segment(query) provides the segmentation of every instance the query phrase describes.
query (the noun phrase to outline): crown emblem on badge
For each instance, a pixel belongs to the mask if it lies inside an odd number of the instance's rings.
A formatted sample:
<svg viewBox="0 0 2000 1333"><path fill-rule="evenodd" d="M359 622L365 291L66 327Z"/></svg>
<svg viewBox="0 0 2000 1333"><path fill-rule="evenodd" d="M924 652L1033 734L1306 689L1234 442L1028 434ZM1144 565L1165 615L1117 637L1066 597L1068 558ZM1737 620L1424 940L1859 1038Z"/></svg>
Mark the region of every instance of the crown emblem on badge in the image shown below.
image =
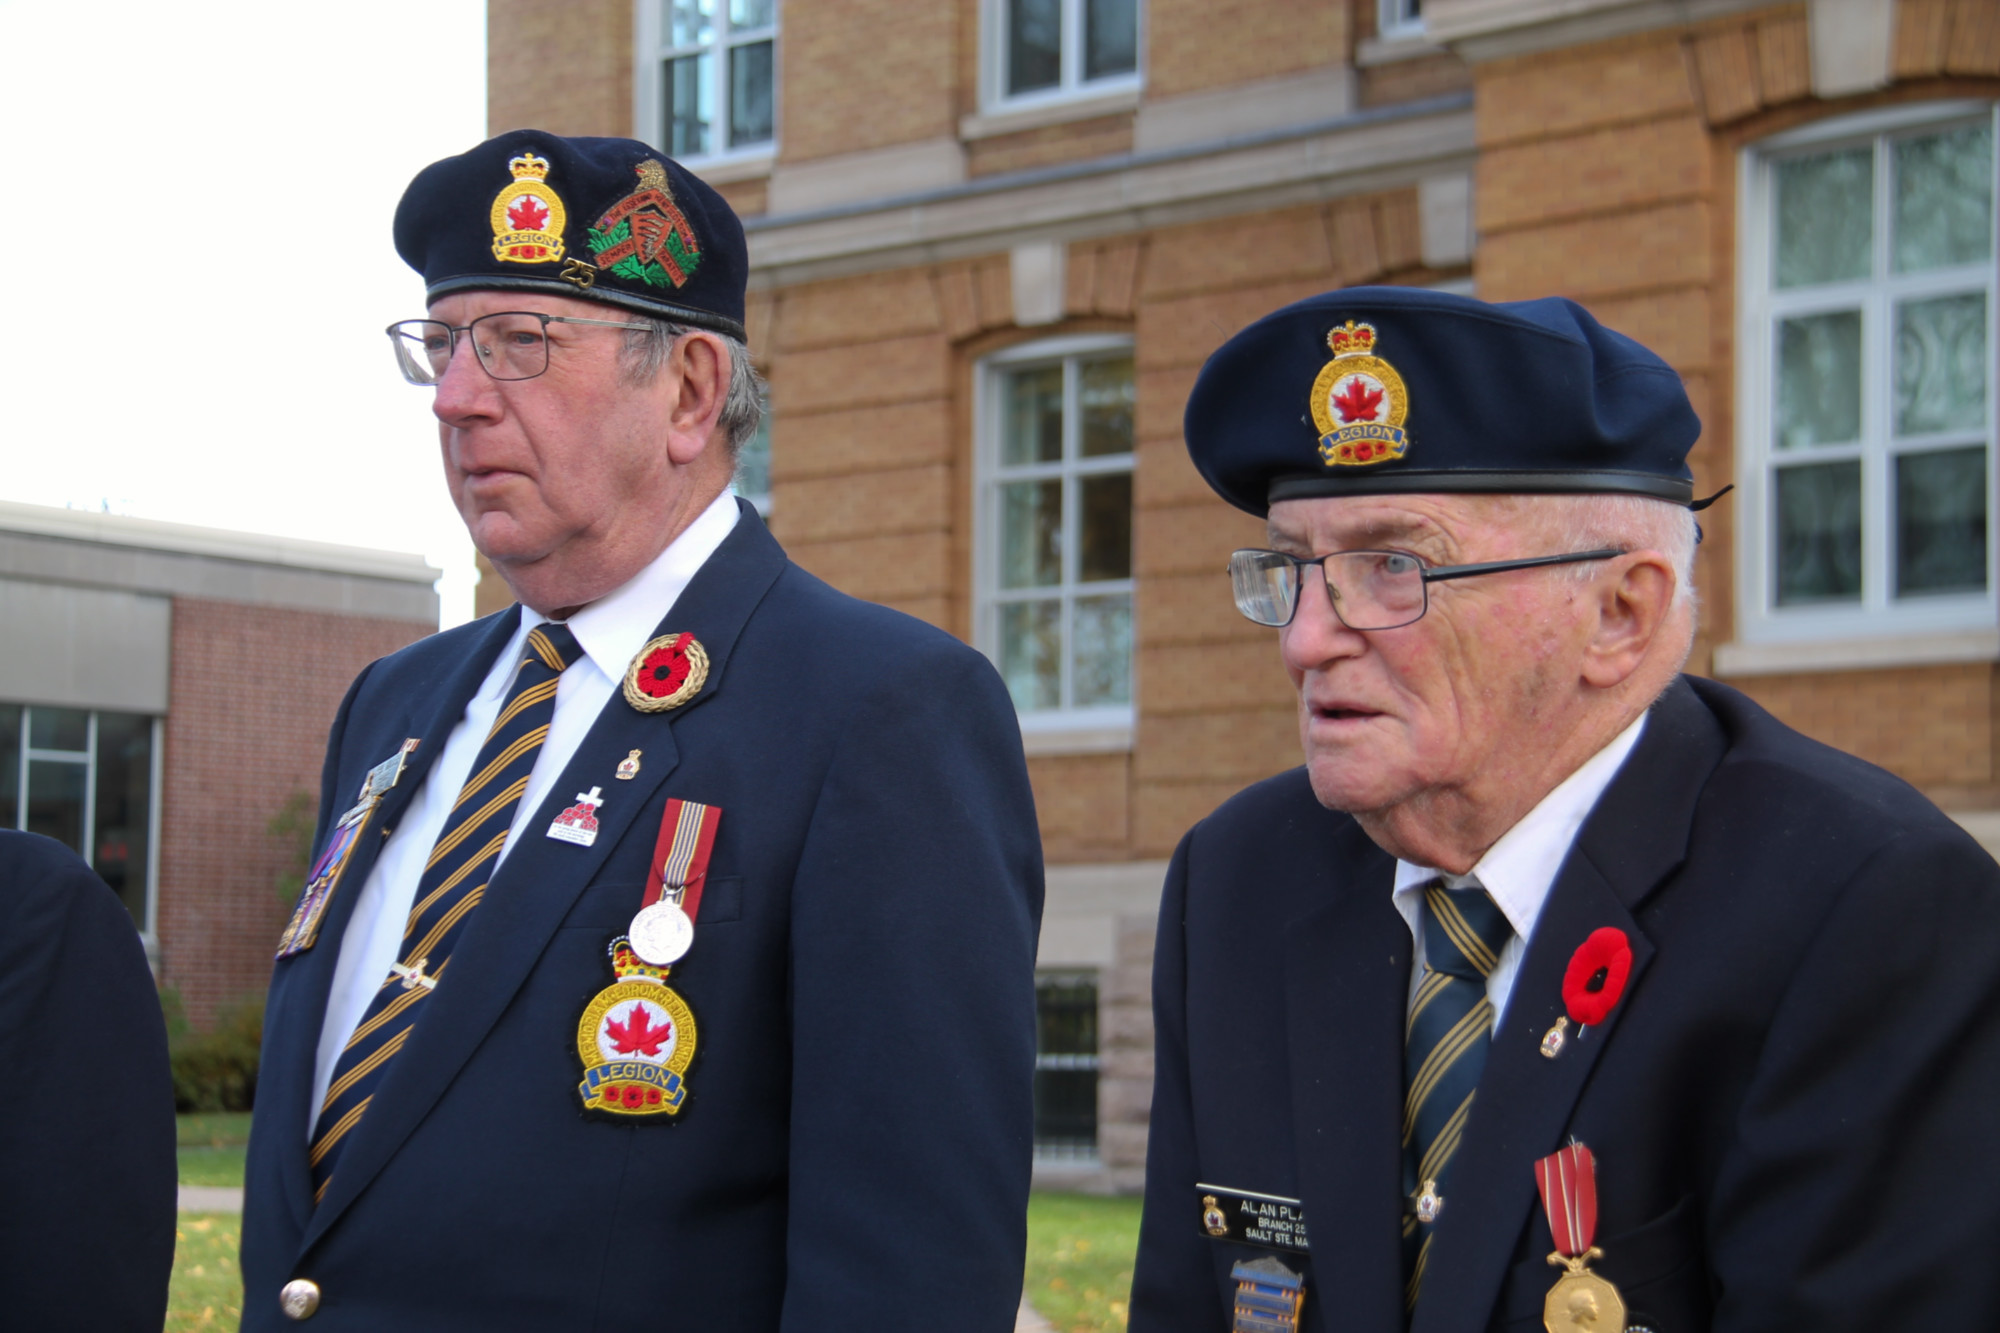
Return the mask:
<svg viewBox="0 0 2000 1333"><path fill-rule="evenodd" d="M1311 405L1314 421L1321 434L1317 449L1325 467L1370 466L1402 458L1411 444L1403 425L1409 409L1408 392L1400 376L1389 363L1373 354L1378 332L1372 325L1349 320L1329 332L1326 342L1335 356L1320 371L1312 388Z"/></svg>
<svg viewBox="0 0 2000 1333"><path fill-rule="evenodd" d="M493 255L502 262L535 264L559 262L564 254L563 232L566 222L566 209L560 197L546 183L551 166L547 159L526 151L507 163L513 180L497 194L490 209L490 224L494 233Z"/></svg>

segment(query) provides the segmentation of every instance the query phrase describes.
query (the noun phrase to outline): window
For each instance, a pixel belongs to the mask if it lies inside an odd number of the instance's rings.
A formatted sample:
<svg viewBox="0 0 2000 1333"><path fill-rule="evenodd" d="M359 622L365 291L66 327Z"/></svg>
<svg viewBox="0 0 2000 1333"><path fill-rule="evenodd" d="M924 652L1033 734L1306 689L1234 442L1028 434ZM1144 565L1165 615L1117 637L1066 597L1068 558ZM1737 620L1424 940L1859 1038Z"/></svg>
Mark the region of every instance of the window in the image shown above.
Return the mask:
<svg viewBox="0 0 2000 1333"><path fill-rule="evenodd" d="M1421 0L1378 0L1377 17L1378 35L1383 38L1416 36L1422 34Z"/></svg>
<svg viewBox="0 0 2000 1333"><path fill-rule="evenodd" d="M157 789L158 724L151 716L35 706L0 705L0 825L47 835L77 851L117 893L141 930L150 930L153 848L157 835L154 795Z"/></svg>
<svg viewBox="0 0 2000 1333"><path fill-rule="evenodd" d="M1747 156L1740 435L1746 636L1774 639L1969 628L1994 622L1992 514L1996 276L1994 240L1995 128L1991 104L1914 108L1819 126L1771 141Z"/></svg>
<svg viewBox="0 0 2000 1333"><path fill-rule="evenodd" d="M1098 987L1093 973L1042 973L1037 976L1037 1049L1034 1088L1034 1140L1036 1155L1046 1160L1094 1160L1097 1150L1097 1096L1100 1062L1098 1040Z"/></svg>
<svg viewBox="0 0 2000 1333"><path fill-rule="evenodd" d="M761 417L757 429L739 448L731 488L734 493L751 502L760 514L768 518L770 513L770 415L768 409Z"/></svg>
<svg viewBox="0 0 2000 1333"><path fill-rule="evenodd" d="M1006 681L1026 729L1130 727L1132 714L1132 607L1133 361L1128 339L1095 337L1031 345L994 358L985 366L981 410L983 414L979 639Z"/></svg>
<svg viewBox="0 0 2000 1333"><path fill-rule="evenodd" d="M639 74L640 137L658 145L671 156L681 160L728 155L770 147L775 133L775 54L778 0L638 0L636 45L642 53Z"/></svg>
<svg viewBox="0 0 2000 1333"><path fill-rule="evenodd" d="M1021 99L1045 99L1086 92L1108 91L1138 84L1139 0L988 0L986 7L988 104L999 104Z"/></svg>

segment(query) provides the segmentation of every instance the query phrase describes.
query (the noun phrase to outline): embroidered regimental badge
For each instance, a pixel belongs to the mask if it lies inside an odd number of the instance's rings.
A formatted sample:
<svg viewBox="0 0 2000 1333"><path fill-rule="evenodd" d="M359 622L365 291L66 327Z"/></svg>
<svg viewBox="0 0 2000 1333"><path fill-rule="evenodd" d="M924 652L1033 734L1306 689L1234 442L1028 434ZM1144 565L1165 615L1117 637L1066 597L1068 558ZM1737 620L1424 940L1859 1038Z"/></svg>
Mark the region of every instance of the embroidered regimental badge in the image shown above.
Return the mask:
<svg viewBox="0 0 2000 1333"><path fill-rule="evenodd" d="M577 1033L577 1046L585 1071L578 1089L585 1109L626 1117L677 1115L683 1108L687 1093L684 1076L695 1052L696 1022L685 1001L663 982L670 969L647 964L634 953L627 939L620 935L609 948L616 980L585 1007Z"/></svg>
<svg viewBox="0 0 2000 1333"><path fill-rule="evenodd" d="M700 265L701 251L695 233L672 196L664 165L649 158L635 167L640 187L608 209L596 222L586 236L598 269L655 287L672 289L684 285Z"/></svg>
<svg viewBox="0 0 2000 1333"><path fill-rule="evenodd" d="M563 234L567 212L561 198L545 183L551 163L532 153L524 153L507 164L515 180L496 195L489 216L494 235L493 254L501 261L533 264L559 262L564 256Z"/></svg>
<svg viewBox="0 0 2000 1333"><path fill-rule="evenodd" d="M1377 333L1373 325L1351 321L1330 331L1328 343L1335 356L1319 373L1312 389L1311 409L1320 434L1319 452L1325 466L1368 466L1400 458L1407 452L1409 441L1403 426L1409 407L1407 391L1397 371L1373 353Z"/></svg>

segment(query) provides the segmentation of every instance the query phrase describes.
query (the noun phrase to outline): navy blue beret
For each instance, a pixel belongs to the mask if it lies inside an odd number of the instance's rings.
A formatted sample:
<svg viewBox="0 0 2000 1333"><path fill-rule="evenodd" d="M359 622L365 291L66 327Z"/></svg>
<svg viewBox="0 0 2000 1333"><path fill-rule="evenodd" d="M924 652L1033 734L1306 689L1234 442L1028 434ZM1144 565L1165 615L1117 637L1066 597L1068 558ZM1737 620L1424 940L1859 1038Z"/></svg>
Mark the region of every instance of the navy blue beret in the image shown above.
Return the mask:
<svg viewBox="0 0 2000 1333"><path fill-rule="evenodd" d="M425 280L428 301L467 289L540 291L601 302L742 338L748 255L740 221L718 192L645 143L617 138L569 138L534 130L515 130L425 168L410 184L398 206L394 226L395 248Z"/></svg>
<svg viewBox="0 0 2000 1333"><path fill-rule="evenodd" d="M1183 425L1191 459L1212 488L1234 506L1260 516L1277 500L1306 497L1425 492L1634 494L1689 504L1693 485L1685 457L1701 430L1677 373L1634 340L1602 327L1584 308L1561 297L1500 305L1421 288L1360 287L1324 293L1279 310L1237 333L1208 359L1190 396Z"/></svg>

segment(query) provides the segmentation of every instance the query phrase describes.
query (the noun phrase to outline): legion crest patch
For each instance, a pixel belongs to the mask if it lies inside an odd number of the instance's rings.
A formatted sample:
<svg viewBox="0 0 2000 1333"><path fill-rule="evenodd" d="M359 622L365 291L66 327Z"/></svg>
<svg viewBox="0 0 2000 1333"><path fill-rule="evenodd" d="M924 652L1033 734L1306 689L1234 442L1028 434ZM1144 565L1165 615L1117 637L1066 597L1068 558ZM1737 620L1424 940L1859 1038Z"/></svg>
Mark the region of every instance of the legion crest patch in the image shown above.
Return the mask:
<svg viewBox="0 0 2000 1333"><path fill-rule="evenodd" d="M1403 426L1409 408L1408 393L1400 376L1388 362L1373 355L1377 332L1374 326L1349 320L1331 331L1327 341L1335 356L1319 373L1312 388L1311 407L1315 423L1321 434L1318 451L1326 467L1368 466L1403 458L1410 442Z"/></svg>
<svg viewBox="0 0 2000 1333"><path fill-rule="evenodd" d="M493 254L500 261L535 264L561 261L565 249L562 238L566 221L566 207L546 181L551 163L529 151L508 161L514 180L496 195L490 211L490 223L494 233Z"/></svg>
<svg viewBox="0 0 2000 1333"><path fill-rule="evenodd" d="M672 195L664 165L649 158L636 165L639 187L605 211L586 235L598 269L634 281L669 290L683 286L696 271L703 257L697 237Z"/></svg>
<svg viewBox="0 0 2000 1333"><path fill-rule="evenodd" d="M585 1070L578 1088L585 1109L627 1118L679 1114L688 1092L683 1078L696 1050L696 1022L686 1002L663 981L670 969L645 963L624 936L612 940L610 953L617 980L586 1005L577 1029L577 1048Z"/></svg>

